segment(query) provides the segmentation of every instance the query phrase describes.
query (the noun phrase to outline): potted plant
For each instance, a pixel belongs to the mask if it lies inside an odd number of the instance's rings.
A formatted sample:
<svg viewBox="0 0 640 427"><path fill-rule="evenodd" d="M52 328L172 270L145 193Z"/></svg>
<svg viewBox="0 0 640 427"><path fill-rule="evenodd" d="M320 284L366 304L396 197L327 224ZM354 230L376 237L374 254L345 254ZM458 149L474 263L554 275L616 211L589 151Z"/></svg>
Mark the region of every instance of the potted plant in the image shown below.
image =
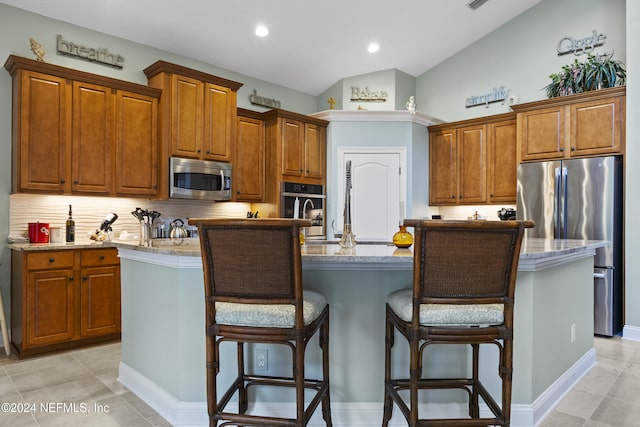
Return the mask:
<svg viewBox="0 0 640 427"><path fill-rule="evenodd" d="M577 58L570 64L563 66L561 72L550 75L552 82L544 88L549 98L563 96L625 84L626 76L626 72L624 64L621 61L612 59L613 53L609 54L588 54L585 62L579 62Z"/></svg>

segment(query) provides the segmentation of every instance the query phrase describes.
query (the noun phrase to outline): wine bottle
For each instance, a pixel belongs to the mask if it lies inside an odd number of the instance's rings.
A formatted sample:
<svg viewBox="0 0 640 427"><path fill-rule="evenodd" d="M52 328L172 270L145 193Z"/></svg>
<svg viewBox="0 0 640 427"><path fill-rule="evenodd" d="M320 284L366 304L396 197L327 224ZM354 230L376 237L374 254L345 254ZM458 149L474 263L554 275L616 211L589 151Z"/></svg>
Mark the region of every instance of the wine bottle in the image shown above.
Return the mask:
<svg viewBox="0 0 640 427"><path fill-rule="evenodd" d="M66 222L66 242L74 242L75 238L75 222L72 217L72 205L69 205L69 214L68 218Z"/></svg>

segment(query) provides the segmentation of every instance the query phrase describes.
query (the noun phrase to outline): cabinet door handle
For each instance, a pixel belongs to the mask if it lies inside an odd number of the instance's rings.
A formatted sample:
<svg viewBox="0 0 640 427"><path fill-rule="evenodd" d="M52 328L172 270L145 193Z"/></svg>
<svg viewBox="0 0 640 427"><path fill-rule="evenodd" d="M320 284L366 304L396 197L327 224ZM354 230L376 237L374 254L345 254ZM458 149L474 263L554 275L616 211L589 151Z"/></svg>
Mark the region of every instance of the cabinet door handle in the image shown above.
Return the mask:
<svg viewBox="0 0 640 427"><path fill-rule="evenodd" d="M72 276L70 276L69 279L69 281L74 281L74 277Z"/></svg>
<svg viewBox="0 0 640 427"><path fill-rule="evenodd" d="M490 194L490 197L493 198L494 196L494 194Z"/></svg>
<svg viewBox="0 0 640 427"><path fill-rule="evenodd" d="M572 146L571 149L571 151L576 151L576 147Z"/></svg>
<svg viewBox="0 0 640 427"><path fill-rule="evenodd" d="M79 183L79 179L78 181L77 179L73 181L74 185L77 185Z"/></svg>
<svg viewBox="0 0 640 427"><path fill-rule="evenodd" d="M104 260L105 258L105 256L104 255L100 255L99 258L100 260Z"/></svg>
<svg viewBox="0 0 640 427"><path fill-rule="evenodd" d="M451 198L454 199L455 199L455 195L452 195Z"/></svg>
<svg viewBox="0 0 640 427"><path fill-rule="evenodd" d="M211 154L211 152L212 151L208 150L207 149L206 154Z"/></svg>
<svg viewBox="0 0 640 427"><path fill-rule="evenodd" d="M51 257L49 260L50 263L54 263L55 262L55 258Z"/></svg>
<svg viewBox="0 0 640 427"><path fill-rule="evenodd" d="M201 153L201 149L197 149L197 153Z"/></svg>
<svg viewBox="0 0 640 427"><path fill-rule="evenodd" d="M82 279L83 281L87 281L88 279L88 277L87 276L83 276Z"/></svg>
<svg viewBox="0 0 640 427"><path fill-rule="evenodd" d="M564 152L564 148L562 146L559 150L560 152Z"/></svg>
<svg viewBox="0 0 640 427"><path fill-rule="evenodd" d="M65 184L66 180L65 182L65 179L61 179L60 182L61 184Z"/></svg>

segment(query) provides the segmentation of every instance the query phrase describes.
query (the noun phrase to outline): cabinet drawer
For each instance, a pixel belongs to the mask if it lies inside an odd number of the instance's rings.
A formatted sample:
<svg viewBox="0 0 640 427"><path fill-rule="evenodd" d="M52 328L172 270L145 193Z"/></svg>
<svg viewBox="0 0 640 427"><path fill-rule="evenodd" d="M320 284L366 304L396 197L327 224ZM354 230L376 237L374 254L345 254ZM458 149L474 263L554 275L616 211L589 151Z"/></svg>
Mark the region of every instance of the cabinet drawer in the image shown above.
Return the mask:
<svg viewBox="0 0 640 427"><path fill-rule="evenodd" d="M103 249L99 249L81 250L81 267L90 266L113 265L119 264L119 259L117 255L117 249L113 248L107 248Z"/></svg>
<svg viewBox="0 0 640 427"><path fill-rule="evenodd" d="M70 250L66 251L52 251L36 252L27 254L27 269L30 270L55 269L62 268L72 268L74 264L74 251Z"/></svg>

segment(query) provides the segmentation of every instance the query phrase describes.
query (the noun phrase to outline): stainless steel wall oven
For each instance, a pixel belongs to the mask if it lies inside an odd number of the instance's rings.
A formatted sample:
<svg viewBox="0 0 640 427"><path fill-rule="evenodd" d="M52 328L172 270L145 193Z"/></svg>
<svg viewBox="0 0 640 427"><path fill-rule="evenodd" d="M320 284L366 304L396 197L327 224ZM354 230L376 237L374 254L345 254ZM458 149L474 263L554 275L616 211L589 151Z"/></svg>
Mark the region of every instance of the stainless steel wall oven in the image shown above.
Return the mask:
<svg viewBox="0 0 640 427"><path fill-rule="evenodd" d="M306 238L318 240L326 239L325 226L325 206L326 196L322 185L297 183L291 182L283 182L281 185L281 209L280 216L283 218L291 218L295 217L294 208L298 206L298 218L311 219L313 225L306 230Z"/></svg>

